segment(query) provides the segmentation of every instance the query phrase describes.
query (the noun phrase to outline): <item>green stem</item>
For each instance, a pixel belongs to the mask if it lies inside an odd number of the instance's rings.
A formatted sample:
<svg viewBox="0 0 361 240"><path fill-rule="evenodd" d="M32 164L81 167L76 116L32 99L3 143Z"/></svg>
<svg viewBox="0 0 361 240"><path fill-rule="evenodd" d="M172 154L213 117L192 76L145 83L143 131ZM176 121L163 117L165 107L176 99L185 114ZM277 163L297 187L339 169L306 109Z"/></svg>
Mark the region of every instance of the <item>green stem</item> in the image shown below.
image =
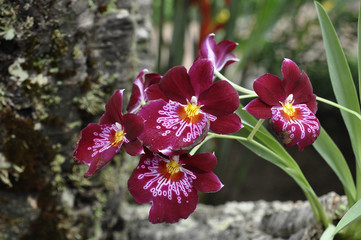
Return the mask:
<svg viewBox="0 0 361 240"><path fill-rule="evenodd" d="M158 52L157 57L158 55L157 62L157 72L159 73L163 72L161 70L161 58L162 48L161 50L163 43L163 31L164 13L164 0L161 0L160 6L160 10L159 27L158 45Z"/></svg>
<svg viewBox="0 0 361 240"><path fill-rule="evenodd" d="M266 119L259 119L256 125L252 130L252 131L249 135L247 139L248 139L249 143L250 142L252 141L254 136L258 130L265 120Z"/></svg>
<svg viewBox="0 0 361 240"><path fill-rule="evenodd" d="M189 155L194 155L198 150L201 146L209 140L216 137L212 136L213 135L208 135L201 143L196 146L189 152L191 154Z"/></svg>
<svg viewBox="0 0 361 240"><path fill-rule="evenodd" d="M354 111L350 109L336 103L331 101L318 96L317 95L316 100L318 100L319 101L327 104L340 109L345 111L354 115L361 120L361 115Z"/></svg>
<svg viewBox="0 0 361 240"><path fill-rule="evenodd" d="M258 97L258 95L254 94L252 95L243 95L239 96L240 101L242 99L244 99Z"/></svg>
<svg viewBox="0 0 361 240"><path fill-rule="evenodd" d="M208 136L212 136L216 138L234 139L242 142L246 142L252 144L261 150L269 154L278 159L280 163L275 165L280 167L294 179L298 184L304 192L306 197L308 200L311 206L317 220L322 222L325 228L328 226L329 222L325 211L317 196L310 185L300 169L297 167L293 167L293 165L290 165L288 161L284 161L284 159L267 147L260 143L254 140L253 138L251 139L239 136L231 135L224 135L212 133L208 133ZM261 125L259 121L256 125Z"/></svg>
<svg viewBox="0 0 361 240"><path fill-rule="evenodd" d="M221 80L224 80L231 84L233 88L234 87L237 91L244 93L248 95L257 96L257 94L253 91L242 87L234 83L228 79L226 77L216 70L214 70L214 74Z"/></svg>

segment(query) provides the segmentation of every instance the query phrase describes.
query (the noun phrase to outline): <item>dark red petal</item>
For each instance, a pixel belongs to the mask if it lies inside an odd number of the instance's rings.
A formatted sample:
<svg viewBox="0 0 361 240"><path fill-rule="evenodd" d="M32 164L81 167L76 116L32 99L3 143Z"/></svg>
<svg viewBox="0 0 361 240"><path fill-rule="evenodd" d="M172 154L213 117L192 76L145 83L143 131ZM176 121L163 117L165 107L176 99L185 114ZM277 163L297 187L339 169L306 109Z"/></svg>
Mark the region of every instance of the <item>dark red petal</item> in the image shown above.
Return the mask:
<svg viewBox="0 0 361 240"><path fill-rule="evenodd" d="M141 108L137 115L141 116L144 120L144 132L138 137L143 143L147 147L152 151L175 150L191 146L198 141L199 137L203 137L204 131L208 131L208 119L206 114L201 114L199 117L199 122L193 124L185 121L180 118L178 112L183 107L179 103L171 101L168 103L161 99L153 101Z"/></svg>
<svg viewBox="0 0 361 240"><path fill-rule="evenodd" d="M207 152L208 153L199 153L192 156L182 155L180 157L180 163L185 164L188 166L191 166L201 170L205 172L209 172L213 171L216 166L217 163L217 159L215 155Z"/></svg>
<svg viewBox="0 0 361 240"><path fill-rule="evenodd" d="M145 92L148 101L149 100L155 100L162 99L167 102L170 100L164 95L164 94L160 88L159 84L154 84L146 89Z"/></svg>
<svg viewBox="0 0 361 240"><path fill-rule="evenodd" d="M258 78L254 81L253 87L255 91L258 95L261 100L266 104L272 106L278 106L280 105L279 101L283 102L286 98L287 97L285 92L282 86L282 82L280 78L272 74L267 73Z"/></svg>
<svg viewBox="0 0 361 240"><path fill-rule="evenodd" d="M218 117L228 115L234 112L240 105L239 101L239 97L237 91L227 82L222 80L215 83L207 90L200 94L198 101L199 105L205 105L201 109L205 112L209 113Z"/></svg>
<svg viewBox="0 0 361 240"><path fill-rule="evenodd" d="M235 55L231 53L235 48L238 44L232 41L226 40L224 40L217 44L216 51L216 68L219 72L220 71L224 68L230 64L239 60Z"/></svg>
<svg viewBox="0 0 361 240"><path fill-rule="evenodd" d="M111 160L112 160L117 152L119 152L120 148L118 147L110 147L110 148L106 150L102 153L101 154L99 158L93 160L90 165L88 170L84 175L85 178L87 178L91 176L95 173L97 172Z"/></svg>
<svg viewBox="0 0 361 240"><path fill-rule="evenodd" d="M223 186L218 177L212 172L207 172L209 173L195 173L196 177L196 178L193 183L194 188L201 192L208 193L212 192L216 192L220 190Z"/></svg>
<svg viewBox="0 0 361 240"><path fill-rule="evenodd" d="M138 166L133 170L133 172L128 181L128 188L134 199L139 203L147 203L152 201L153 195L150 191L146 191L143 187L147 184L148 180L148 179L144 177L144 173L149 172L149 169L141 166L145 166L143 161L147 161L150 156L145 154L143 154L140 159Z"/></svg>
<svg viewBox="0 0 361 240"><path fill-rule="evenodd" d="M263 102L260 98L256 98L247 104L244 108L247 112L258 118L263 119L271 118L272 116L271 107Z"/></svg>
<svg viewBox="0 0 361 240"><path fill-rule="evenodd" d="M123 146L124 148L127 153L132 156L136 156L144 153L143 145L142 145L140 141L136 139L137 140L130 141L132 142L124 143Z"/></svg>
<svg viewBox="0 0 361 240"><path fill-rule="evenodd" d="M98 133L102 133L100 125L93 123L91 123L81 131L77 142L76 147L73 153L74 160L79 163L90 165L93 160L97 158L99 154L93 155L94 151L93 153L92 147L94 146L94 141L93 141L95 137L94 132ZM91 147L91 150L87 149Z"/></svg>
<svg viewBox="0 0 361 240"><path fill-rule="evenodd" d="M137 111L140 107L141 106L141 102L144 101L144 92L143 77L145 73L148 70L144 69L139 73L139 74L134 81L132 89L132 93L127 107L127 111L131 113L133 113Z"/></svg>
<svg viewBox="0 0 361 240"><path fill-rule="evenodd" d="M216 42L214 39L215 34L213 32L205 37L202 43L197 57L196 60L201 59L209 59L213 61L213 62L215 66L216 54L215 56L216 48Z"/></svg>
<svg viewBox="0 0 361 240"><path fill-rule="evenodd" d="M169 70L161 80L160 83L160 88L163 92L167 98L171 99L171 100L179 102L183 104L187 104L187 98L190 102L192 96L194 96L194 91L192 86L186 69L182 66L176 66Z"/></svg>
<svg viewBox="0 0 361 240"><path fill-rule="evenodd" d="M84 175L85 178L87 178L91 176L96 173L97 167L99 162L102 162L100 155L99 157L93 160L91 164L90 164L88 169L86 173Z"/></svg>
<svg viewBox="0 0 361 240"><path fill-rule="evenodd" d="M150 74L146 74L145 77L144 87L145 89L149 87L154 84L158 84L162 78L162 75L155 73L148 73Z"/></svg>
<svg viewBox="0 0 361 240"><path fill-rule="evenodd" d="M299 84L300 75L300 71L298 67L293 61L289 59L285 59L282 64L282 72L283 80L282 84L283 84L287 97L290 93L294 94L294 90L299 87L303 87Z"/></svg>
<svg viewBox="0 0 361 240"><path fill-rule="evenodd" d="M118 123L122 123L122 113L123 95L123 91L125 90L117 90L110 98L106 104L106 111L99 121L100 124L112 124L118 122Z"/></svg>
<svg viewBox="0 0 361 240"><path fill-rule="evenodd" d="M130 141L132 141L138 137L143 131L144 127L144 122L142 118L137 115L129 113L123 116L123 120L124 132L126 133L125 137Z"/></svg>
<svg viewBox="0 0 361 240"><path fill-rule="evenodd" d="M230 114L222 117L218 117L215 121L211 121L210 124L210 128L214 133L223 134L229 134L234 133L238 131L243 127L240 117L236 114Z"/></svg>
<svg viewBox="0 0 361 240"><path fill-rule="evenodd" d="M193 187L189 193L188 191L188 195L186 198L182 198L182 202L178 203L176 197L171 200L163 196L157 197L159 198L154 199L152 206L149 213L149 221L153 223L160 223L164 222L169 223L175 223L182 219L187 219L190 214L195 211L198 200L198 196L197 191Z"/></svg>
<svg viewBox="0 0 361 240"><path fill-rule="evenodd" d="M132 93L126 110L130 113L134 113L141 107L142 97L141 90L135 85L133 85Z"/></svg>
<svg viewBox="0 0 361 240"><path fill-rule="evenodd" d="M224 40L217 44L216 43L214 39L215 34L211 33L211 34L207 35L203 41L200 48L199 52L195 60L196 61L200 59L207 59L211 60L215 68L219 71L220 71L227 66L232 63L240 60L237 58L231 53L238 44L234 42L228 40Z"/></svg>
<svg viewBox="0 0 361 240"><path fill-rule="evenodd" d="M103 133L103 127L111 127L109 126L101 125L91 123L85 128L81 132L75 149L73 153L74 160L79 163L86 164L90 167L86 174L83 176L88 177L95 173L95 172L99 170L113 158L115 154L119 151L119 147L115 147L107 146L105 139L100 139L99 135ZM102 145L99 144L100 140L104 140Z"/></svg>
<svg viewBox="0 0 361 240"><path fill-rule="evenodd" d="M108 113L106 112L100 117L99 122L101 124L113 124L115 123L113 117Z"/></svg>
<svg viewBox="0 0 361 240"><path fill-rule="evenodd" d="M320 132L320 126L317 130L316 128L313 134L306 134L306 136L297 143L298 147L298 150L301 151L305 148L304 147L308 146L314 143L318 136L319 136ZM321 125L318 122L319 126Z"/></svg>
<svg viewBox="0 0 361 240"><path fill-rule="evenodd" d="M295 100L295 104L308 102L310 97L313 93L313 89L310 81L306 73L304 72L302 72L298 81L297 81L292 89L289 90L291 90Z"/></svg>
<svg viewBox="0 0 361 240"><path fill-rule="evenodd" d="M153 223L167 222L172 223L179 221L180 218L186 218L195 210L198 200L197 191L192 187L192 183L195 176L193 173L188 171L181 175L179 180L168 180L165 176L161 174L160 167L162 163L165 164L167 160L158 155L148 154L143 154L137 167L133 172L128 182L128 187L130 192L138 203L143 203L152 202L152 205L149 216L149 220Z"/></svg>
<svg viewBox="0 0 361 240"><path fill-rule="evenodd" d="M316 96L317 95L313 94L312 93L311 100L305 103L310 110L315 114L316 113L318 108L318 104L316 100Z"/></svg>
<svg viewBox="0 0 361 240"><path fill-rule="evenodd" d="M212 63L210 60L202 59L204 60L199 60L193 63L192 67L190 68L189 73L190 81L193 87L194 91L194 95L198 98L199 94L206 90L211 86L213 82L214 68Z"/></svg>

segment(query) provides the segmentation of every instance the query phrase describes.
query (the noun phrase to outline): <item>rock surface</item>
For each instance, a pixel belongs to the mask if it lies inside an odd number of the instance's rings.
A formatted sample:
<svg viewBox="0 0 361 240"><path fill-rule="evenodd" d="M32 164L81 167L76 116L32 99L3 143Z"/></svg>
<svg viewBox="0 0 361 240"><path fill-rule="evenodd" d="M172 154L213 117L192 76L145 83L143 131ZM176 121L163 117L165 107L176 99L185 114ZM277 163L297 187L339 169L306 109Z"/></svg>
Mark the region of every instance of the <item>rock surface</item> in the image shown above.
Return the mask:
<svg viewBox="0 0 361 240"><path fill-rule="evenodd" d="M89 180L82 178L88 166L75 164L72 155L80 130L91 122L97 122L104 110L105 103L115 90L124 88L130 93L132 82L143 67L152 68L150 61L140 61L139 57L151 59L149 48L145 43L150 43L150 18L151 12L150 1L112 0L55 0L0 0L0 206L0 239L60 239L108 239L113 229L123 225L119 212L120 203L124 200L126 180L133 166L126 164L135 160L118 156L101 173Z"/></svg>
<svg viewBox="0 0 361 240"><path fill-rule="evenodd" d="M125 222L125 227L122 235L118 235L117 239L128 240L139 240L143 239L152 240L186 240L190 239L199 240L214 240L218 239L227 240L314 240L319 240L323 230L322 225L315 220L309 204L303 201L293 202L289 201L285 202L276 201L268 202L260 200L253 202L229 202L223 205L215 206L210 206L199 204L195 212L187 219L174 224L160 224L154 225L148 222L147 218L149 210L149 206L130 205L125 207L122 212ZM321 201L330 217L335 219L341 216L335 215L335 210L340 208L347 203L345 197L341 197L333 192L321 197Z"/></svg>

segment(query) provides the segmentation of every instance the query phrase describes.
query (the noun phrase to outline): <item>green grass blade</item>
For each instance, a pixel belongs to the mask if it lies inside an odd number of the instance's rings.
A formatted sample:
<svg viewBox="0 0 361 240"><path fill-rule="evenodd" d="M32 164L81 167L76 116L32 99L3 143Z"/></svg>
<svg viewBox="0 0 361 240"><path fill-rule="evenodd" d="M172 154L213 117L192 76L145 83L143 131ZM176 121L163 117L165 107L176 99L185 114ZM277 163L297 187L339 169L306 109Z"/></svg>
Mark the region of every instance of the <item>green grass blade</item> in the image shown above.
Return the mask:
<svg viewBox="0 0 361 240"><path fill-rule="evenodd" d="M361 3L360 6L358 21L358 68L359 92L359 96L361 99Z"/></svg>
<svg viewBox="0 0 361 240"><path fill-rule="evenodd" d="M347 61L334 28L326 12L320 3L316 2L315 3L322 33L326 54L331 82L336 99L339 104L360 114L360 105L355 87ZM361 172L361 122L358 118L351 114L341 110L341 113L349 134L354 154L355 154L357 167L357 199L361 198Z"/></svg>
<svg viewBox="0 0 361 240"><path fill-rule="evenodd" d="M323 37L331 81L337 101L341 105L349 108L359 113L360 113L359 103L357 95L356 90L352 77L351 72L344 53L341 46L334 28L326 12L320 3L316 2L316 6Z"/></svg>
<svg viewBox="0 0 361 240"><path fill-rule="evenodd" d="M277 140L273 136L267 129L261 126L257 132L254 136L254 138L259 144L251 143L247 141L240 141L241 143L252 151L259 156L281 168L284 171L298 184L303 191L311 206L314 212L316 219L322 222L327 227L328 221L325 212L316 195L312 188L303 174L297 163L293 158ZM257 124L258 120L251 115L240 107L237 114L240 114L244 127L245 128L238 132L238 134L246 139L250 133L255 125Z"/></svg>
<svg viewBox="0 0 361 240"><path fill-rule="evenodd" d="M334 234L336 234L354 222L360 219L361 219L361 200L358 200L346 213L341 219L336 226L336 228L334 232Z"/></svg>
<svg viewBox="0 0 361 240"><path fill-rule="evenodd" d="M333 224L329 224L329 225L323 233L320 239L321 240L333 240L334 236L335 226Z"/></svg>
<svg viewBox="0 0 361 240"><path fill-rule="evenodd" d="M319 136L313 145L313 146L323 158L330 167L338 177L342 184L348 199L350 205L354 204L356 200L356 190L354 181L348 165L343 155L337 146L324 129L322 128Z"/></svg>

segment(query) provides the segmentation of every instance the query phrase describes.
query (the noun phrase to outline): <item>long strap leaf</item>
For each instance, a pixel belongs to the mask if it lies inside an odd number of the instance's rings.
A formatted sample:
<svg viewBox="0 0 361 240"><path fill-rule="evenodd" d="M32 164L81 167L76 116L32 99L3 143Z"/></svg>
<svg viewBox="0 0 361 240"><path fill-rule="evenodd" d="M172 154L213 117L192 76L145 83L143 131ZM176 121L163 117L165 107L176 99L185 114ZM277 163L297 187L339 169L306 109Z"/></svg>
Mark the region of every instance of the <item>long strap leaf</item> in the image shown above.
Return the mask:
<svg viewBox="0 0 361 240"><path fill-rule="evenodd" d="M343 185L346 194L350 205L354 204L356 201L356 190L354 181L346 160L337 146L324 129L322 128L319 136L313 145L313 146L323 158L330 167L335 173Z"/></svg>
<svg viewBox="0 0 361 240"><path fill-rule="evenodd" d="M356 90L346 58L341 46L335 30L325 10L320 3L316 2L315 3L322 33L325 48L329 71L331 82L336 99L339 104L360 114L360 105ZM355 154L357 167L357 199L361 197L361 171L361 121L353 115L341 110L341 113L348 131L350 138L354 154Z"/></svg>

